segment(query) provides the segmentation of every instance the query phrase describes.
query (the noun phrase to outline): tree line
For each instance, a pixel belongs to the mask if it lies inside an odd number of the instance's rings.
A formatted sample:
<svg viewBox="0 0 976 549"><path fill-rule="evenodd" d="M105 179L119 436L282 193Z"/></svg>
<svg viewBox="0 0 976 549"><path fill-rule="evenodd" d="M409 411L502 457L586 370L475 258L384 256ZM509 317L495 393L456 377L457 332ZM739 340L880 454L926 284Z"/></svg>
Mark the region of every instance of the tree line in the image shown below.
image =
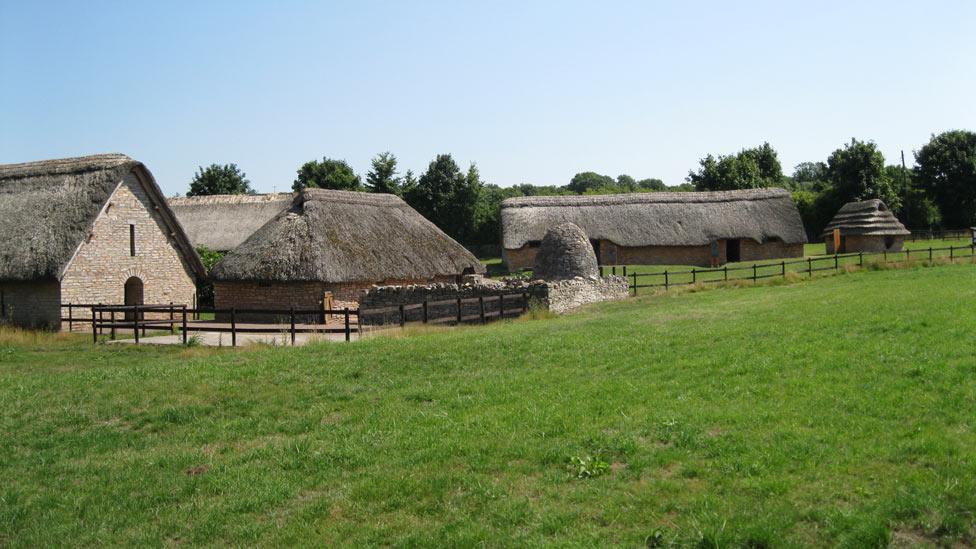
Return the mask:
<svg viewBox="0 0 976 549"><path fill-rule="evenodd" d="M501 201L509 197L650 192L713 191L771 187L790 189L809 236L816 238L836 212L847 201L881 198L910 229L961 228L976 224L976 133L956 130L935 135L915 153L913 167L888 163L874 142L854 139L831 153L824 161L803 162L796 166L791 175L784 175L776 150L768 143L730 155L707 155L680 185L668 186L658 178L637 179L625 174L614 177L593 172L579 172L565 185L540 186L525 183L506 188L483 181L474 162L464 171L450 154L438 154L418 177L410 170L401 173L396 155L386 151L375 156L364 179L345 161L331 158L306 162L298 170L291 189L319 188L395 194L458 241L468 244L498 244L500 232L499 214ZM213 164L194 173L187 196L254 193L244 173L236 164Z"/></svg>

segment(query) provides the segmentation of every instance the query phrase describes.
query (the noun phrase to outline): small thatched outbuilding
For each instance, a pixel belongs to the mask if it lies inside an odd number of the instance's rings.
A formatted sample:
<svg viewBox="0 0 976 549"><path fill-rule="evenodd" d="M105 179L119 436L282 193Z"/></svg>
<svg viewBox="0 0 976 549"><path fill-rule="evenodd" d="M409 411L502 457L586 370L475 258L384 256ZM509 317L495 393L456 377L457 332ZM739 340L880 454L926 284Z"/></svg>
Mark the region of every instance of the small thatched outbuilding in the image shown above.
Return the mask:
<svg viewBox="0 0 976 549"><path fill-rule="evenodd" d="M315 189L308 189L296 195L290 207L277 215L224 257L211 271L217 308L312 309L321 306L327 292L340 304L358 303L362 293L375 284L404 284L455 281L459 275L485 272L485 268L471 253L394 195Z"/></svg>
<svg viewBox="0 0 976 549"><path fill-rule="evenodd" d="M234 249L265 224L277 215L291 206L294 198L294 193L274 193L258 195L217 195L169 198L170 207L183 227L194 246L206 248L213 251L226 252Z"/></svg>
<svg viewBox="0 0 976 549"><path fill-rule="evenodd" d="M196 278L205 275L204 268L148 169L141 163L121 154L98 155L0 166L0 320L31 327L60 328L61 303L113 304L172 303L193 305Z"/></svg>
<svg viewBox="0 0 976 549"><path fill-rule="evenodd" d="M783 189L755 189L718 192L668 192L591 196L522 197L506 199L502 204L501 213L504 259L511 270L531 267L541 242L548 229L562 223L569 222L582 227L592 245L601 265L644 264L676 264L705 266L730 262L786 257L802 257L806 237L801 218L789 192Z"/></svg>
<svg viewBox="0 0 976 549"><path fill-rule="evenodd" d="M880 199L872 199L845 204L838 212L824 230L823 236L828 254L855 252L880 252L885 251L894 252L902 250L905 237L911 234ZM833 233L835 228L840 231L840 248L835 250Z"/></svg>

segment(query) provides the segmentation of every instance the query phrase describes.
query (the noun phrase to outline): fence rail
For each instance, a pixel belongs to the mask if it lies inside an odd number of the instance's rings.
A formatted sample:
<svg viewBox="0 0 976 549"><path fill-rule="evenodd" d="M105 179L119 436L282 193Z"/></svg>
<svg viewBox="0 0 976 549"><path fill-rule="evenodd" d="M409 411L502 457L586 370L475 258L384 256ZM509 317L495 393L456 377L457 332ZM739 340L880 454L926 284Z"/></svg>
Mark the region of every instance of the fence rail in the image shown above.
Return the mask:
<svg viewBox="0 0 976 549"><path fill-rule="evenodd" d="M632 265L629 274L626 266L600 266L601 274L621 274L628 279L630 291L637 296L640 289L651 289L662 288L666 291L673 287L739 281L753 281L777 277L785 278L789 272L811 277L818 272L839 270L849 265L864 266L866 261L884 264L906 262L914 260L947 260L951 262L968 258L976 264L976 245L907 249L894 252L864 252L814 256L798 259L740 265L726 266L718 268L696 268L655 272L637 272Z"/></svg>
<svg viewBox="0 0 976 549"><path fill-rule="evenodd" d="M66 303L61 305L63 311L61 321L68 324L70 330L79 325L90 327L94 344L106 335L113 340L121 334L131 333L136 344L146 336L147 330L167 330L172 334L180 333L185 345L191 332L206 332L227 333L231 334L231 346L237 346L237 334L288 334L294 346L297 334L307 333L328 334L343 334L346 341L350 341L352 333L361 336L364 323L363 318L369 316L381 320L375 325L385 325L388 317L394 320L390 323L402 327L409 323L444 323L485 322L522 315L528 310L529 296L523 292L464 298L446 299L382 307L329 309L236 309L195 308L173 304L120 305ZM263 315L278 316L277 322L263 323L249 322L241 315ZM214 315L214 320L200 319L201 315Z"/></svg>

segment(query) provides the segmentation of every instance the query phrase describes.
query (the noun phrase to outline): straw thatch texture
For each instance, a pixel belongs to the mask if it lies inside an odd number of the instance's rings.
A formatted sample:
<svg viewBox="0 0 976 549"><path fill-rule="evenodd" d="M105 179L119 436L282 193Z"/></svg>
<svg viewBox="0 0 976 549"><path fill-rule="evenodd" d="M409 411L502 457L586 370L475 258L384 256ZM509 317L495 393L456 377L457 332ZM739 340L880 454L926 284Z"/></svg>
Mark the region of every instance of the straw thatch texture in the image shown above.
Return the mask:
<svg viewBox="0 0 976 549"><path fill-rule="evenodd" d="M800 216L788 191L781 189L747 190L715 192L670 192L591 196L526 197L505 199L502 204L501 215L504 249L518 249L533 241L541 241L549 227L565 222L570 222L582 227L589 239L604 239L621 246L633 247L652 246L701 246L720 239L749 238L761 243L775 237L789 244L806 243L806 237Z"/></svg>
<svg viewBox="0 0 976 549"><path fill-rule="evenodd" d="M911 234L886 206L883 201L876 199L847 203L838 212L825 229L822 236L826 237L832 234L834 229L840 229L842 235L889 236L902 236Z"/></svg>
<svg viewBox="0 0 976 549"><path fill-rule="evenodd" d="M199 274L205 273L203 267L168 207L162 194L149 172L141 163L121 154L104 154L83 157L16 164L0 165L0 280L23 281L60 278L75 252L88 237L99 214L112 194L129 172L135 172L171 228L191 267Z"/></svg>
<svg viewBox="0 0 976 549"><path fill-rule="evenodd" d="M546 232L536 256L533 271L534 277L546 280L564 280L578 277L594 277L599 276L598 262L594 251L584 231L576 225L571 223L562 223L551 228Z"/></svg>
<svg viewBox="0 0 976 549"><path fill-rule="evenodd" d="M289 209L277 215L230 253L213 268L211 275L217 281L316 281L330 283L428 279L459 274L467 270L482 273L485 269L473 255L397 197L390 195L316 189L309 189L298 195Z"/></svg>
<svg viewBox="0 0 976 549"><path fill-rule="evenodd" d="M265 224L290 206L294 198L292 192L260 195L219 195L170 198L169 204L194 246L203 246L214 251L228 251L234 249Z"/></svg>

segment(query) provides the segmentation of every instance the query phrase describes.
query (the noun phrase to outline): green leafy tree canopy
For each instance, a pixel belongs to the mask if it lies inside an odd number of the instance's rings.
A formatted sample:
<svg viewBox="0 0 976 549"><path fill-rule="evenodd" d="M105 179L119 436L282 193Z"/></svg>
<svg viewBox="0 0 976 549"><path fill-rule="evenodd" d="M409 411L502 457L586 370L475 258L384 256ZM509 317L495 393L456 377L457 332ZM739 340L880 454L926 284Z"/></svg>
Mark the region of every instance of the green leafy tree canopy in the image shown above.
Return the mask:
<svg viewBox="0 0 976 549"><path fill-rule="evenodd" d="M300 167L292 187L294 191L299 192L307 188L315 188L357 191L364 191L360 178L345 161L327 158L323 158L321 162L316 160L307 162Z"/></svg>
<svg viewBox="0 0 976 549"><path fill-rule="evenodd" d="M254 190L250 186L245 174L235 163L220 165L215 163L204 168L199 166L197 171L193 176L187 196L200 196L226 194L253 194Z"/></svg>
<svg viewBox="0 0 976 549"><path fill-rule="evenodd" d="M925 190L932 198L941 211L943 223L949 228L962 228L976 225L976 133L962 130L954 130L932 136L929 142L915 153L916 163L915 175L919 187Z"/></svg>
<svg viewBox="0 0 976 549"><path fill-rule="evenodd" d="M397 176L397 158L391 153L387 151L379 154L372 159L370 171L366 174L366 191L373 193L382 193L400 195L402 190L401 187L401 182Z"/></svg>

